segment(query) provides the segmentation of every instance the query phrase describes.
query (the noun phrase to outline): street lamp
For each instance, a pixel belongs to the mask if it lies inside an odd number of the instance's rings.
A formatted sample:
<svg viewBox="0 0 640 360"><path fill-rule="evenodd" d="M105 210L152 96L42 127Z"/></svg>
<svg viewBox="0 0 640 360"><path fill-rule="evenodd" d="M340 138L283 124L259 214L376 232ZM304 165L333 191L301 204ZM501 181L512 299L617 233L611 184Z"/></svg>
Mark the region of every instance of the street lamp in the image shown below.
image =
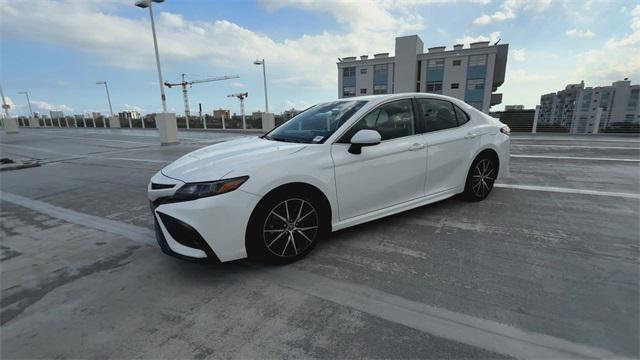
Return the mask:
<svg viewBox="0 0 640 360"><path fill-rule="evenodd" d="M164 83L162 75L159 54L157 41L154 21L152 7L152 2L159 3L165 2L162 0L139 0L134 4L138 7L143 8L148 8L150 16L154 45L156 60L159 82L162 104L163 108L163 112L166 113L167 111L166 99L164 91Z"/></svg>
<svg viewBox="0 0 640 360"><path fill-rule="evenodd" d="M265 112L267 113L269 112L268 105L267 85L266 80L266 75L265 62L264 57L262 60L256 59L253 63L256 65L262 65L263 71L263 82L264 86L265 104Z"/></svg>
<svg viewBox="0 0 640 360"><path fill-rule="evenodd" d="M113 116L112 103L111 105L110 95L109 93L107 81L99 81L95 83L98 85L104 85L105 87L110 112L110 116Z"/></svg>
<svg viewBox="0 0 640 360"><path fill-rule="evenodd" d="M33 113L30 101L29 95L27 91L19 91L18 94L23 94L25 95L27 100L28 106L30 112L30 116L33 117Z"/></svg>

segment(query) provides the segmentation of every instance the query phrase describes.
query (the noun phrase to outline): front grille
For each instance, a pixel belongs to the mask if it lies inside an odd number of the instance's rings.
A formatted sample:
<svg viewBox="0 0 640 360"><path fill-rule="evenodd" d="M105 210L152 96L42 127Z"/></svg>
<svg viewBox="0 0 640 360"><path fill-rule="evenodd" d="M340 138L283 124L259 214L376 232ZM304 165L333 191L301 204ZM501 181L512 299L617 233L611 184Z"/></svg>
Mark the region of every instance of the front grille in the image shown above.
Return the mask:
<svg viewBox="0 0 640 360"><path fill-rule="evenodd" d="M151 189L154 190L169 189L174 187L176 185L174 184L167 184L151 183Z"/></svg>

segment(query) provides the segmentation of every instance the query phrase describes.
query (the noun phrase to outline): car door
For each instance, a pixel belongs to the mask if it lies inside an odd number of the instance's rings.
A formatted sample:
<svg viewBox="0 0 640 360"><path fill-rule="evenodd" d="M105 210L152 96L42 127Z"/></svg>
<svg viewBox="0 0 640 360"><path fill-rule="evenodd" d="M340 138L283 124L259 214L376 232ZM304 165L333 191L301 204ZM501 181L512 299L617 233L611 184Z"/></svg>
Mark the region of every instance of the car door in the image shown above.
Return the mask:
<svg viewBox="0 0 640 360"><path fill-rule="evenodd" d="M342 220L361 215L423 196L427 153L424 137L416 132L416 117L412 100L408 98L385 103L371 111L350 128L332 147L331 152L335 168L335 177L340 219ZM349 141L354 134L361 129L370 129L378 131L381 135L381 143L373 146L363 147L360 155L348 153Z"/></svg>
<svg viewBox="0 0 640 360"><path fill-rule="evenodd" d="M468 114L452 103L445 100L429 98L417 98L424 132L424 136L428 151L427 169L425 191L426 195L433 195L457 188L464 185L473 152L477 147L479 138L473 133Z"/></svg>

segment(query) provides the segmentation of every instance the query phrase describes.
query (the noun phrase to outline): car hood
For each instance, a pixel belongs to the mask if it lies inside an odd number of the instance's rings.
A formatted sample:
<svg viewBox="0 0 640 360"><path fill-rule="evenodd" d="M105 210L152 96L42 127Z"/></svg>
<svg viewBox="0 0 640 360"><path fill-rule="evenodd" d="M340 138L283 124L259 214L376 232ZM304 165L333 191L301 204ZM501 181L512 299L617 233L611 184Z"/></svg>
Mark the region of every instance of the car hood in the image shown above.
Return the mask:
<svg viewBox="0 0 640 360"><path fill-rule="evenodd" d="M240 167L244 167L255 162L261 163L267 160L272 160L276 157L282 157L296 152L304 148L307 144L289 143L267 140L257 137L247 137L219 143L202 148L183 156L161 170L162 174L168 177L185 182L199 182L217 180L222 178L227 174Z"/></svg>

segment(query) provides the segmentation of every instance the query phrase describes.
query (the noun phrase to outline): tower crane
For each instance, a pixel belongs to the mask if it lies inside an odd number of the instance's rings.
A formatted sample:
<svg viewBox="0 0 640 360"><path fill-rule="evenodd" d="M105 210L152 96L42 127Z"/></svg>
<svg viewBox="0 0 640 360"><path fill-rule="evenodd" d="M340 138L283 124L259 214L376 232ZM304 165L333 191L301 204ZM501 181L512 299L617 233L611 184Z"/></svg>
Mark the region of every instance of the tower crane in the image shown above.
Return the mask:
<svg viewBox="0 0 640 360"><path fill-rule="evenodd" d="M248 91L243 93L230 94L226 96L229 97L235 97L239 99L240 103L241 113L243 125L243 129L246 129L246 124L244 106L244 99L249 96L248 95Z"/></svg>
<svg viewBox="0 0 640 360"><path fill-rule="evenodd" d="M164 85L169 88L180 85L182 89L184 101L185 116L187 125L187 128L189 128L189 123L190 111L189 106L187 86L191 87L192 85L202 83L218 81L239 78L239 76L237 75L222 76L189 81L185 79L186 74L181 74L182 81L178 83L174 83L164 82Z"/></svg>

